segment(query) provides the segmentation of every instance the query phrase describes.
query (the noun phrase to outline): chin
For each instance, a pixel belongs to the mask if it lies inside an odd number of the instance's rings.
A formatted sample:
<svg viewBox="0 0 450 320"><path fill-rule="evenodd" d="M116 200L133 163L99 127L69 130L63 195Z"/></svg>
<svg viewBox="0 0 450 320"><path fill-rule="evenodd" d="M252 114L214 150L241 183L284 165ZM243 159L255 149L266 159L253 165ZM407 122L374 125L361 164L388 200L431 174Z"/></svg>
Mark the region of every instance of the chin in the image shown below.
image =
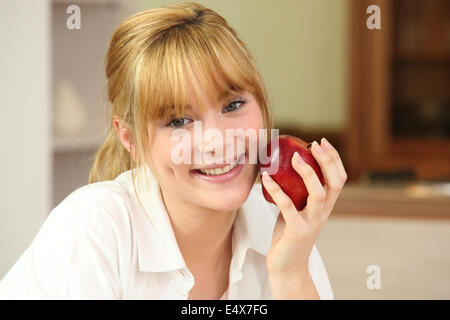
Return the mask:
<svg viewBox="0 0 450 320"><path fill-rule="evenodd" d="M221 181L221 183L217 183L213 179L205 181L204 182L203 177L194 177L199 183L193 188L199 191L197 199L199 200L199 205L216 211L224 211L237 210L246 201L255 182L257 171L257 167L254 165L244 164L238 174L227 181Z"/></svg>
<svg viewBox="0 0 450 320"><path fill-rule="evenodd" d="M217 211L226 211L237 210L247 199L250 193L253 184L243 183L234 187L231 187L226 190L209 190L206 197L203 200L204 206Z"/></svg>

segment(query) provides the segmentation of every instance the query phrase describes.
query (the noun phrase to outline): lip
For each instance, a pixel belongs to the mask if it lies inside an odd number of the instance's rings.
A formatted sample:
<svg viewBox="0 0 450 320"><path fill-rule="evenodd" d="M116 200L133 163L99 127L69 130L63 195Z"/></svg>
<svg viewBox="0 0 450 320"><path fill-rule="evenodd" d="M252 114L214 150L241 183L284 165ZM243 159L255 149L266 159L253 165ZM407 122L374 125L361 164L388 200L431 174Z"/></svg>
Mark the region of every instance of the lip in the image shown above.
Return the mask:
<svg viewBox="0 0 450 320"><path fill-rule="evenodd" d="M233 179L239 175L242 171L246 162L242 163L241 158L246 156L243 154L239 157L238 161L238 164L233 169L226 173L221 175L206 175L201 173L196 170L192 170L190 173L194 176L205 181L216 183L222 183L227 182Z"/></svg>
<svg viewBox="0 0 450 320"><path fill-rule="evenodd" d="M193 170L203 170L219 168L221 169L225 167L237 159L239 159L238 160L242 158L242 156L245 156L245 154L246 153L242 154L238 157L235 156L233 159L223 161L223 163L219 164L215 163L208 165L203 166L192 169Z"/></svg>

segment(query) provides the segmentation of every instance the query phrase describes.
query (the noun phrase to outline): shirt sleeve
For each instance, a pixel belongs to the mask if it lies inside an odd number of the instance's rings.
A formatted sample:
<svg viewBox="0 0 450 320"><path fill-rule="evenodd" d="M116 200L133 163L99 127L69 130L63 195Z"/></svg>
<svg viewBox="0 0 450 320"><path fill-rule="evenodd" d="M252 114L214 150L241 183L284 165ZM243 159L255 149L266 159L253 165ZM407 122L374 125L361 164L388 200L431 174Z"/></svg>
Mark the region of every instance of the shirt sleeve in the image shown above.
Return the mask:
<svg viewBox="0 0 450 320"><path fill-rule="evenodd" d="M117 212L124 206L107 194L100 197L85 196L82 191L75 195L73 193L51 212L31 244L9 271L0 283L0 299L120 299L122 295L120 273L124 271L119 261L119 255L125 255L124 249L120 250L118 243L126 243L126 239L121 235Z"/></svg>
<svg viewBox="0 0 450 320"><path fill-rule="evenodd" d="M308 265L309 271L312 279L314 283L318 294L321 300L333 300L334 296L333 292L328 276L326 269L318 250L314 245L310 255Z"/></svg>

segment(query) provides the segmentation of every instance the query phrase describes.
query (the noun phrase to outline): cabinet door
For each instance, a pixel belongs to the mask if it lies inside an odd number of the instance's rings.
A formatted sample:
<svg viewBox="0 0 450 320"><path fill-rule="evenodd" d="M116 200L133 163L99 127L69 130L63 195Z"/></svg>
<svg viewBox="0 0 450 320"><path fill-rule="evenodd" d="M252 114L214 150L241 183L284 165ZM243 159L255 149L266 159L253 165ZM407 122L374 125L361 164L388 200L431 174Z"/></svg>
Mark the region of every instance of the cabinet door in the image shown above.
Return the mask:
<svg viewBox="0 0 450 320"><path fill-rule="evenodd" d="M422 1L411 0L387 1L377 1L381 11L381 30L366 28L367 8L372 2L355 0L352 4L351 99L350 125L347 133L349 174L353 180L374 172L409 172L412 179L450 179L450 94L450 52L447 48L450 35L450 15L447 2L442 0Z"/></svg>

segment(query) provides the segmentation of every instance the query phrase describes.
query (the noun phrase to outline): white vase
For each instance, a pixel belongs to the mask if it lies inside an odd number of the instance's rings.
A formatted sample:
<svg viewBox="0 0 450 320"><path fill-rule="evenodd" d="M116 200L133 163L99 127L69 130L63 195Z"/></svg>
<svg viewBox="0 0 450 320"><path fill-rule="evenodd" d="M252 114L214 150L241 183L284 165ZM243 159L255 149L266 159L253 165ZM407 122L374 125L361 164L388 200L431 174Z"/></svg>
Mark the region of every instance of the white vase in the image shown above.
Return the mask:
<svg viewBox="0 0 450 320"><path fill-rule="evenodd" d="M57 137L76 137L82 135L86 128L87 122L87 113L86 108L79 94L69 79L63 78L57 82L54 94L53 118L54 130Z"/></svg>

